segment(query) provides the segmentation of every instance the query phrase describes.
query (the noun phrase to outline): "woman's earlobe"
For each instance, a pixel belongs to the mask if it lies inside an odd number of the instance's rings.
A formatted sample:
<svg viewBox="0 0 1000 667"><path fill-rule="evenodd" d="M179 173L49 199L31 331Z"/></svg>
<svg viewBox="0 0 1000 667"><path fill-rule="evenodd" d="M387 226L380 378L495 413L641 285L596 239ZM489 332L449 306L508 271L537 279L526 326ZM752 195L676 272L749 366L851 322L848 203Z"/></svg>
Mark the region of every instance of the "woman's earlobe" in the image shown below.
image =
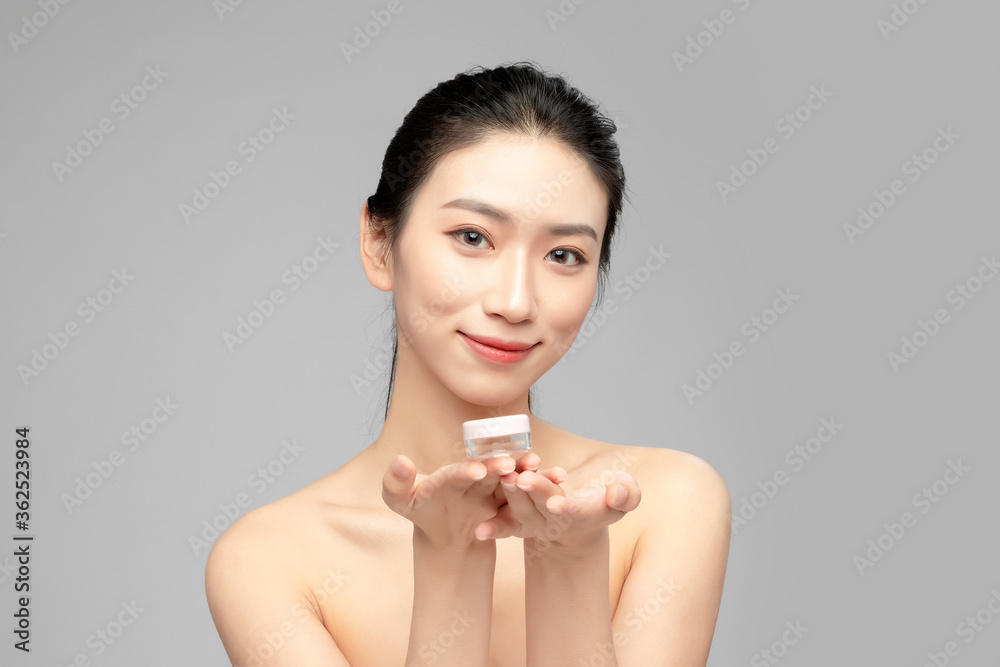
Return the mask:
<svg viewBox="0 0 1000 667"><path fill-rule="evenodd" d="M387 261L388 253L386 252L387 240L384 226L372 221L369 215L367 199L361 208L360 227L360 254L364 269L370 283L377 288L383 291L392 291L392 280L391 271Z"/></svg>

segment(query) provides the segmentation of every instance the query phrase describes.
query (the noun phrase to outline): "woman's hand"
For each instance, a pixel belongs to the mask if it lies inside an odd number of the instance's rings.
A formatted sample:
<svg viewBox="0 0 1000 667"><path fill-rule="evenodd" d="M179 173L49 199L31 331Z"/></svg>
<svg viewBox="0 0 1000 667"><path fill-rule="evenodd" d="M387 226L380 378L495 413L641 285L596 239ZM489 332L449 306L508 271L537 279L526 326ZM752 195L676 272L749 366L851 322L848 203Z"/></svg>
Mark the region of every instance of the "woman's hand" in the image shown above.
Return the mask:
<svg viewBox="0 0 1000 667"><path fill-rule="evenodd" d="M531 470L507 473L501 477L501 484L507 503L498 509L496 516L481 523L474 532L478 539L498 539L510 536L537 539L554 546L574 547L589 542L609 525L616 522L639 505L641 493L637 483L631 475L621 470L606 471L600 478L583 483L570 481L565 471L558 467L541 474Z"/></svg>
<svg viewBox="0 0 1000 667"><path fill-rule="evenodd" d="M429 474L417 474L414 463L404 455L396 456L384 474L382 496L389 508L413 522L417 534L432 545L440 547L465 547L477 542L474 531L479 524L495 516L497 511L507 500L500 488L501 475L537 471L539 460L537 455L529 452L519 458L517 462L510 456L495 457L484 461L465 461L446 465Z"/></svg>

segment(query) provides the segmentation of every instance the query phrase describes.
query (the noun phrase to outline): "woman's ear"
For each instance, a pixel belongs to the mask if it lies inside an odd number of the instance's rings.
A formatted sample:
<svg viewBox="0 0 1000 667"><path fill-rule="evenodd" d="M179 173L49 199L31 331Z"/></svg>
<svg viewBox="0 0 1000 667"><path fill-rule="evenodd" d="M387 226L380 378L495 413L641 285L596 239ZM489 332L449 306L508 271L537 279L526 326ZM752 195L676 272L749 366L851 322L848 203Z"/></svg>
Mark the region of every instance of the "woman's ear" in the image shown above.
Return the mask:
<svg viewBox="0 0 1000 667"><path fill-rule="evenodd" d="M361 208L360 223L360 253L365 272L370 283L381 291L392 291L392 272L387 260L382 259L388 257L387 248L387 239L384 228L381 224L370 220L367 199Z"/></svg>

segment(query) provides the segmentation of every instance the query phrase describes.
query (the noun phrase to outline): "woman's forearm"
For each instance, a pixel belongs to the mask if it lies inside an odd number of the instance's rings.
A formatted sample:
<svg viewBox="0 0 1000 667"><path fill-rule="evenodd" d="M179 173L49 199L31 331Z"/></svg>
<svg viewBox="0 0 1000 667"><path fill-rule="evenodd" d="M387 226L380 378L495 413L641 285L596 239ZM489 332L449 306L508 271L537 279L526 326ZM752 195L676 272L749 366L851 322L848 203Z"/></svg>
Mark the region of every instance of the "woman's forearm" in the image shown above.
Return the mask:
<svg viewBox="0 0 1000 667"><path fill-rule="evenodd" d="M443 548L430 544L419 529L415 527L413 541L414 563L414 595L406 667L432 664L436 667L484 667L488 666L496 553L496 544L492 539L459 548Z"/></svg>
<svg viewBox="0 0 1000 667"><path fill-rule="evenodd" d="M527 667L553 667L589 665L594 655L601 655L600 664L609 667L617 666L612 638L609 598L609 535L606 527L588 544L570 548L534 539L524 539Z"/></svg>

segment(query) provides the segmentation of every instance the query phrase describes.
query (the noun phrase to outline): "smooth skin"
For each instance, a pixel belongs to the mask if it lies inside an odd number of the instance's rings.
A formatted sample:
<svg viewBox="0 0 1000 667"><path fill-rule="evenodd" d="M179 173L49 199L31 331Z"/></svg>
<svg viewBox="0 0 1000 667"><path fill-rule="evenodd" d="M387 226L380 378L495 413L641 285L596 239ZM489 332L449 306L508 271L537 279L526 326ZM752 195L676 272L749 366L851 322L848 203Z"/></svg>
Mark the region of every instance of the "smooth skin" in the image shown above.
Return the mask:
<svg viewBox="0 0 1000 667"><path fill-rule="evenodd" d="M215 624L233 665L356 667L430 665L559 667L592 664L644 667L706 665L717 618L729 551L732 506L720 476L701 459L658 443L648 448L610 444L575 435L531 415L532 451L516 459L465 460L460 439L462 421L527 412L527 390L568 351L593 301L607 198L599 182L575 153L554 139L503 134L443 156L418 194L393 252L387 254L385 235L369 226L366 205L360 215L360 253L369 283L394 295L399 345L395 385L387 419L377 440L342 467L293 494L242 516L214 545L206 566L206 593ZM473 353L463 333L536 344L526 358L514 364L498 364Z"/></svg>

